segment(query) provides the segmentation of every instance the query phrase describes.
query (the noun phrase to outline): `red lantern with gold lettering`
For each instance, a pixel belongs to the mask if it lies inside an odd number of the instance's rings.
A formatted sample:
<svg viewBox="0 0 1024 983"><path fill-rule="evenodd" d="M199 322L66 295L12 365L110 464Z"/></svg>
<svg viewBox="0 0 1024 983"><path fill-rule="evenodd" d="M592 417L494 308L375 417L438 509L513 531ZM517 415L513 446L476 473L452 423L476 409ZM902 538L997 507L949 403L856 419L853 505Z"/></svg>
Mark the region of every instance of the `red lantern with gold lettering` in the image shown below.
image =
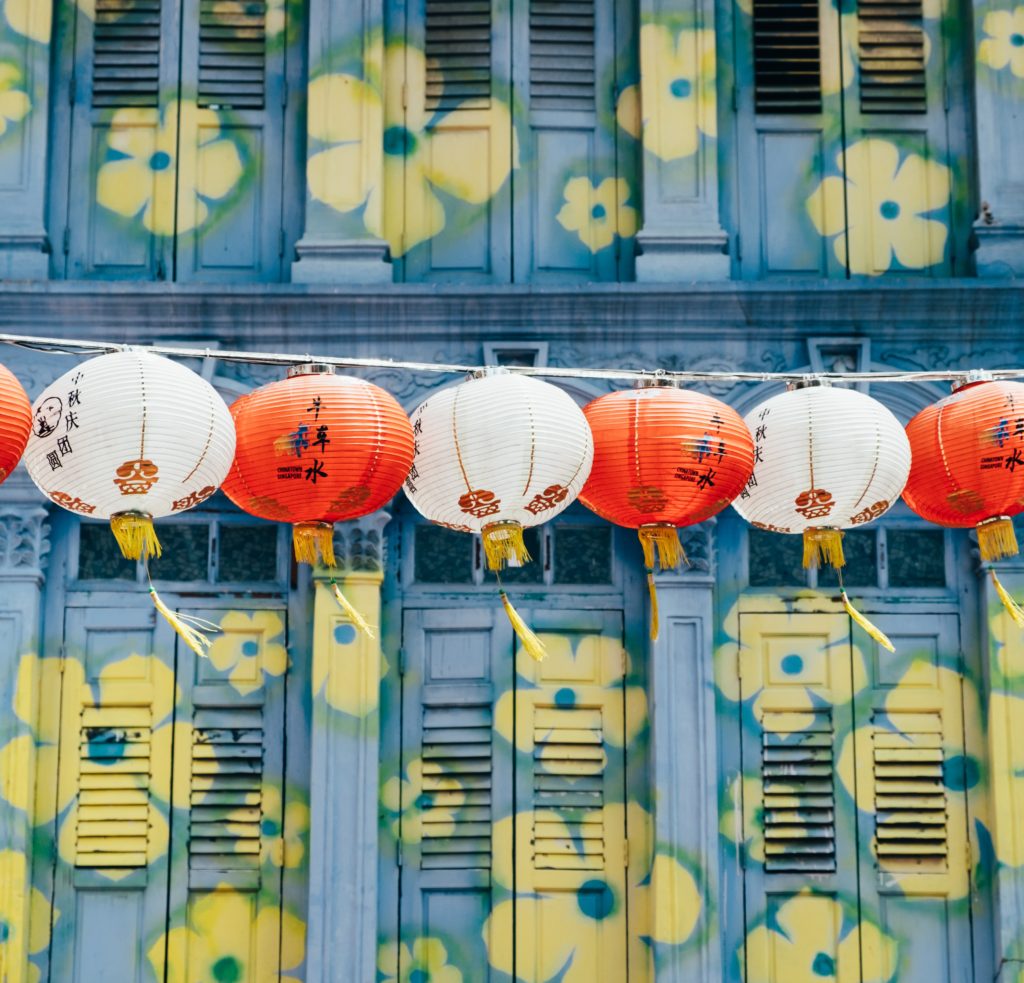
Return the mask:
<svg viewBox="0 0 1024 983"><path fill-rule="evenodd" d="M31 405L25 391L15 376L4 366L0 364L0 482L4 481L16 467L24 451L31 432L32 416Z"/></svg>
<svg viewBox="0 0 1024 983"><path fill-rule="evenodd" d="M678 528L701 522L723 510L745 488L754 467L753 437L740 416L728 405L710 396L665 385L610 393L589 403L583 410L593 433L595 449L593 469L579 499L592 511L618 525L637 529L643 549L652 604L651 636L658 637L657 605L653 577L656 558L662 569L678 566L684 558L678 536Z"/></svg>
<svg viewBox="0 0 1024 983"><path fill-rule="evenodd" d="M235 457L222 491L244 511L262 518L293 523L294 552L298 561L314 564L319 557L328 568L336 565L333 544L333 523L364 516L380 508L398 492L412 464L414 445L411 422L396 400L381 388L363 379L334 374L330 365L301 365L289 371L288 378L267 384L236 400L231 407L237 434ZM361 629L369 630L332 581L339 602Z"/></svg>

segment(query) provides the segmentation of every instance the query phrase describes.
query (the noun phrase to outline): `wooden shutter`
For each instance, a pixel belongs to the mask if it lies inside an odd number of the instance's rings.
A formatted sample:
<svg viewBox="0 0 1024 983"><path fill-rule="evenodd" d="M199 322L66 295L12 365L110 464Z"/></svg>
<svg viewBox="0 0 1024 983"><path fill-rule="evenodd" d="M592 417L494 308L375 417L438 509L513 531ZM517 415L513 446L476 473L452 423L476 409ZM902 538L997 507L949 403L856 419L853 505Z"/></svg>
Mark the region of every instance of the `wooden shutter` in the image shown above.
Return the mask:
<svg viewBox="0 0 1024 983"><path fill-rule="evenodd" d="M815 114L821 111L821 44L818 0L753 0L753 45L756 112L768 114Z"/></svg>
<svg viewBox="0 0 1024 983"><path fill-rule="evenodd" d="M198 102L201 107L263 109L265 102L266 38L266 3L259 0L247 0L243 3L220 0L200 0L198 86Z"/></svg>
<svg viewBox="0 0 1024 983"><path fill-rule="evenodd" d="M922 0L858 0L858 48L860 107L862 113L887 113L914 114L927 112L927 95L925 41Z"/></svg>
<svg viewBox="0 0 1024 983"><path fill-rule="evenodd" d="M483 869L491 867L492 773L492 711L489 704L470 704L456 707L428 706L423 708L422 741L422 790L420 803L403 803L403 807L420 808L423 814L421 864L422 869ZM439 813L445 816L445 822L434 821ZM458 782L458 791L453 790L451 781Z"/></svg>
<svg viewBox="0 0 1024 983"><path fill-rule="evenodd" d="M453 109L466 100L473 99L482 109L490 104L491 88L491 0L425 0L425 51L427 59L426 94L426 109L430 111Z"/></svg>
<svg viewBox="0 0 1024 983"><path fill-rule="evenodd" d="M158 107L160 88L161 0L96 0L91 101L93 108Z"/></svg>
<svg viewBox="0 0 1024 983"><path fill-rule="evenodd" d="M811 724L794 732L787 732L787 714L766 713L763 723L762 744L763 830L765 846L765 870L770 873L830 873L836 870L834 767L832 712L828 708L811 714Z"/></svg>
<svg viewBox="0 0 1024 983"><path fill-rule="evenodd" d="M75 852L75 867L103 870L122 870L146 866L149 841L149 789L151 770L151 734L152 714L150 706L123 705L83 706L81 713Z"/></svg>
<svg viewBox="0 0 1024 983"><path fill-rule="evenodd" d="M191 773L189 843L189 880L191 885L214 887L230 872L233 883L258 885L261 847L261 818L264 731L262 707L206 708L195 709L191 755Z"/></svg>
<svg viewBox="0 0 1024 983"><path fill-rule="evenodd" d="M529 88L531 109L571 110L594 111L596 69L594 0L529 0Z"/></svg>

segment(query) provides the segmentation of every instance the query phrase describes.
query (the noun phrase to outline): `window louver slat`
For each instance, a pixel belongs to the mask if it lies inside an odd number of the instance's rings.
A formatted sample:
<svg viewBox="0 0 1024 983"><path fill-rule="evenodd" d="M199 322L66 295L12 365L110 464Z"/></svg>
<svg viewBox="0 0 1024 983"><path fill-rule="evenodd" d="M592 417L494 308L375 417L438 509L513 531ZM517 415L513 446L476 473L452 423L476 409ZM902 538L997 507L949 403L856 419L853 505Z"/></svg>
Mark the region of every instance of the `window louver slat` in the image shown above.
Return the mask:
<svg viewBox="0 0 1024 983"><path fill-rule="evenodd" d="M858 55L860 67L860 100L862 113L924 113L927 109L927 97L925 67L925 41L921 0L858 0Z"/></svg>
<svg viewBox="0 0 1024 983"><path fill-rule="evenodd" d="M159 97L161 0L96 0L93 51L92 106L96 108L157 107Z"/></svg>
<svg viewBox="0 0 1024 983"><path fill-rule="evenodd" d="M606 759L603 743L603 723L600 709L579 707L568 709L536 707L534 711L534 797L533 860L535 869L603 870L605 866L604 793L604 775ZM561 822L550 821L543 818L549 810L557 811Z"/></svg>
<svg viewBox="0 0 1024 983"><path fill-rule="evenodd" d="M147 862L149 827L149 806L151 715L148 707L106 705L83 708L81 720L78 805L76 827L76 866L99 869L143 867Z"/></svg>
<svg viewBox="0 0 1024 983"><path fill-rule="evenodd" d="M757 113L791 114L813 114L821 111L821 63L819 14L817 0L755 0L753 10L754 36L755 107Z"/></svg>
<svg viewBox="0 0 1024 983"><path fill-rule="evenodd" d="M934 714L914 714L910 720L901 720L899 731L876 725L873 732L873 757L876 830L876 852L880 866L887 871L932 873L945 871L947 864L947 808L944 775L944 759L940 718Z"/></svg>
<svg viewBox="0 0 1024 983"><path fill-rule="evenodd" d="M196 709L192 728L189 853L190 881L195 885L204 871L257 872L260 864L263 755L263 726L261 708Z"/></svg>
<svg viewBox="0 0 1024 983"><path fill-rule="evenodd" d="M817 873L831 872L836 870L833 768L833 731L830 711L816 711L810 726L798 732L787 732L786 714L766 713L763 723L762 750L763 814L766 871L773 873L788 872Z"/></svg>
<svg viewBox="0 0 1024 983"><path fill-rule="evenodd" d="M530 67L530 91L531 107L536 110L564 110L593 111L595 107L595 10L593 0L531 0L529 9Z"/></svg>
<svg viewBox="0 0 1024 983"><path fill-rule="evenodd" d="M198 104L203 107L230 107L242 109L262 109L265 102L266 37L266 3L256 0L201 0L200 13Z"/></svg>
<svg viewBox="0 0 1024 983"><path fill-rule="evenodd" d="M475 108L487 108L491 93L491 0L426 0L425 51L427 59L426 106L428 110L451 110L468 100L473 100Z"/></svg>
<svg viewBox="0 0 1024 983"><path fill-rule="evenodd" d="M489 705L456 707L428 707L424 709L422 759L422 800L418 805L422 814L421 869L485 869L491 867L491 751L492 713Z"/></svg>

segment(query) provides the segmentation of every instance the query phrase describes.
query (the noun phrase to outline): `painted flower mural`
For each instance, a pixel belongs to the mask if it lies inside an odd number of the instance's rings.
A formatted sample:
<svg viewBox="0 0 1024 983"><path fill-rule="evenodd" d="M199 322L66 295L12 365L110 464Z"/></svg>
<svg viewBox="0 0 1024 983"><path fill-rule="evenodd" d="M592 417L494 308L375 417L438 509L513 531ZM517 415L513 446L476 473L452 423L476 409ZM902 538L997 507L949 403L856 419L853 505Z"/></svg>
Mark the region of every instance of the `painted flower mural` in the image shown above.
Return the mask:
<svg viewBox="0 0 1024 983"><path fill-rule="evenodd" d="M380 946L377 959L378 979L381 983L463 983L463 974L457 967L449 963L447 949L440 939L428 936L415 939L410 947L404 943L391 942Z"/></svg>
<svg viewBox="0 0 1024 983"><path fill-rule="evenodd" d="M380 795L381 804L391 816L390 829L394 837L410 843L420 843L426 831L424 827L429 825L431 836L442 837L450 834L454 829L454 814L465 801L465 795L459 782L454 778L441 775L421 759L417 758L410 762L405 771L405 779L393 775L382 784Z"/></svg>
<svg viewBox="0 0 1024 983"><path fill-rule="evenodd" d="M702 135L713 139L717 133L717 115L715 91L715 34L713 30L677 30L665 24L647 23L640 29L641 82L624 88L618 100L616 114L620 126L633 137L642 140L645 149L663 160L672 161L696 154Z"/></svg>
<svg viewBox="0 0 1024 983"><path fill-rule="evenodd" d="M1015 77L1024 79L1024 4L1011 9L989 11L985 16L981 26L985 34L978 47L978 59L993 70L1000 71L1008 68Z"/></svg>
<svg viewBox="0 0 1024 983"><path fill-rule="evenodd" d="M627 204L632 194L628 182L622 178L607 178L595 187L587 177L573 177L567 182L563 191L565 203L555 217L567 231L577 233L581 241L590 251L595 253L611 244L616 236L627 237L634 235L638 225L637 209Z"/></svg>
<svg viewBox="0 0 1024 983"><path fill-rule="evenodd" d="M148 952L148 958L158 979L166 979L170 983L263 983L299 983L299 976L289 974L302 966L305 950L305 924L290 912L271 905L260 906L256 911L253 896L222 888L200 895L190 904L187 926L178 926L158 938Z"/></svg>
<svg viewBox="0 0 1024 983"><path fill-rule="evenodd" d="M247 0L217 0L212 7L213 15L228 25L249 27L250 20L255 21L255 26L262 26L268 40L272 41L276 39L284 32L286 25L286 0L268 0L264 3Z"/></svg>
<svg viewBox="0 0 1024 983"><path fill-rule="evenodd" d="M261 827L261 863L270 863L277 867L296 868L302 865L306 852L306 842L310 825L310 811L307 803L291 794L285 805L281 791L276 785L264 784L262 788L261 805L262 812Z"/></svg>
<svg viewBox="0 0 1024 983"><path fill-rule="evenodd" d="M281 676L288 668L288 655L284 643L285 627L281 616L275 611L230 611L219 622L220 633L216 635L208 653L210 662L219 672L227 674L230 685L243 696L254 692L263 686L265 676Z"/></svg>
<svg viewBox="0 0 1024 983"><path fill-rule="evenodd" d="M34 0L3 0L3 14L6 22L14 32L37 42L45 44L50 40L52 24L53 4Z"/></svg>
<svg viewBox="0 0 1024 983"><path fill-rule="evenodd" d="M769 913L766 923L748 933L745 945L746 983L772 983L780 978L779 971L784 972L787 983L824 983L831 980L841 983L886 983L894 979L898 965L898 949L896 941L881 931L878 926L863 918L859 921L835 899L805 891L791 898Z"/></svg>
<svg viewBox="0 0 1024 983"><path fill-rule="evenodd" d="M395 257L442 232L447 222L446 198L481 206L499 191L518 162L518 147L508 106L494 97L487 102L468 100L446 114L435 114L426 109L426 60L422 50L394 43L378 55L379 47L368 54L364 80L348 74L320 75L309 84L309 134L324 147L308 158L307 179L311 197L342 213L362 208L362 220L368 232L387 241Z"/></svg>
<svg viewBox="0 0 1024 983"><path fill-rule="evenodd" d="M30 888L27 923L25 919L25 907L21 904L27 873L25 854L11 850L0 850L0 972L9 966L13 978L21 979L19 969L25 959L45 951L50 941L51 907L45 896L37 888ZM39 968L29 961L26 983L38 983L40 976ZM59 919L59 912L52 911L53 920Z"/></svg>
<svg viewBox="0 0 1024 983"><path fill-rule="evenodd" d="M833 238L834 255L855 274L877 275L891 269L895 260L901 267L918 271L943 261L948 235L947 223L930 215L948 204L951 192L951 172L946 166L913 153L902 155L896 144L879 138L866 138L855 143L836 159L843 176L827 176L807 199L806 209L819 235Z"/></svg>
<svg viewBox="0 0 1024 983"><path fill-rule="evenodd" d="M124 218L139 221L147 231L164 236L187 232L202 225L238 185L245 171L239 145L222 135L219 116L213 109L201 109L193 100L171 101L162 111L140 108L123 108L114 113L109 127L107 157L97 173L97 203ZM187 145L195 140L194 148Z"/></svg>
<svg viewBox="0 0 1024 983"><path fill-rule="evenodd" d="M9 62L0 62L0 137L29 114L31 107L30 97L21 87L22 75L17 66Z"/></svg>

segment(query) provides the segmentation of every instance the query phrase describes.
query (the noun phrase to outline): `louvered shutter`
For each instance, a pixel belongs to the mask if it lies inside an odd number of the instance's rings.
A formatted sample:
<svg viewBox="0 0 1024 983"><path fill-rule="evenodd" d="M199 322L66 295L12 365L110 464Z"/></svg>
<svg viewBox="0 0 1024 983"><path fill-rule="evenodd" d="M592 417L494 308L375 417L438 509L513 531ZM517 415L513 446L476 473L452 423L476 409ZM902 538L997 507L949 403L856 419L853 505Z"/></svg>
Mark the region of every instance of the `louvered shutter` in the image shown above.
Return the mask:
<svg viewBox="0 0 1024 983"><path fill-rule="evenodd" d="M220 0L200 0L198 88L198 102L201 107L261 109L265 106L265 77L267 53L266 3L259 0L247 0L243 3Z"/></svg>
<svg viewBox="0 0 1024 983"><path fill-rule="evenodd" d="M860 106L862 113L891 113L908 114L925 113L927 108L926 47L921 0L858 0L858 49Z"/></svg>
<svg viewBox="0 0 1024 983"><path fill-rule="evenodd" d="M96 0L91 102L93 108L111 108L134 107L157 108L160 94L161 8L162 0Z"/></svg>
<svg viewBox="0 0 1024 983"><path fill-rule="evenodd" d="M596 109L596 45L595 0L529 0L529 88L531 108L535 110L575 110L593 113Z"/></svg>
<svg viewBox="0 0 1024 983"><path fill-rule="evenodd" d="M757 113L796 114L818 114L822 107L821 82L821 45L818 0L753 0L753 53L755 88L755 105Z"/></svg>
<svg viewBox="0 0 1024 983"><path fill-rule="evenodd" d="M489 106L491 93L492 19L491 0L425 0L426 110L431 111L448 111L456 108L466 100L473 100L482 107Z"/></svg>

